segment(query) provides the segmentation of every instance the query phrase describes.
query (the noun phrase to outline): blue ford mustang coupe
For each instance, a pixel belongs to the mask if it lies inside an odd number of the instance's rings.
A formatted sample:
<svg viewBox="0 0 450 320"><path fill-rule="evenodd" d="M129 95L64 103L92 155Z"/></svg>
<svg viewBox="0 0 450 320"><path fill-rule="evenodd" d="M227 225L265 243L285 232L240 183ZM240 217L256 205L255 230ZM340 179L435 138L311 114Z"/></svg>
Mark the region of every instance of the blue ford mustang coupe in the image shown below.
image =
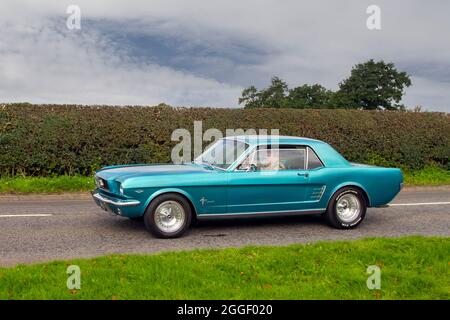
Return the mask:
<svg viewBox="0 0 450 320"><path fill-rule="evenodd" d="M127 165L105 167L95 173L96 189L92 192L93 198L100 207L115 214L133 219L143 219L148 230L157 237L168 238L178 237L186 231L194 219L226 218L307 214L321 214L331 227L346 229L356 227L364 218L367 207L379 207L388 204L399 192L403 184L403 177L400 169L379 167L350 163L325 142L306 138L281 136L234 136L220 139L191 163L177 164Z"/></svg>

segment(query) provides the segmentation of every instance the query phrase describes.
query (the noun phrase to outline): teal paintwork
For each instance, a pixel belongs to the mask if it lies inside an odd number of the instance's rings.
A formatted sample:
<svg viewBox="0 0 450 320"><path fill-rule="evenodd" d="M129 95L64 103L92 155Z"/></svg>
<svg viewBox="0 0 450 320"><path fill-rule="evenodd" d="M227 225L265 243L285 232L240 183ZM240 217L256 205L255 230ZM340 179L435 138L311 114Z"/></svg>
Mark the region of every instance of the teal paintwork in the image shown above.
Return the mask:
<svg viewBox="0 0 450 320"><path fill-rule="evenodd" d="M287 213L317 213L324 212L332 195L341 188L347 186L357 186L367 195L368 206L375 207L387 204L397 195L403 182L403 176L399 169L370 166L350 163L329 145L322 141L304 138L276 136L237 136L225 138L245 141L248 145L246 151L226 170L210 167L195 163L179 164L126 165L106 167L96 172L95 179L104 179L108 186L108 191L103 186L93 191L96 203L111 212L129 217L142 216L151 201L160 194L171 192L182 194L190 201L197 217L216 217L228 215L238 215L266 213L280 214ZM272 144L309 146L317 154L324 166L314 170L285 170L265 172L261 171L235 171L237 165L258 146ZM128 202L136 203L132 205L123 205Z"/></svg>

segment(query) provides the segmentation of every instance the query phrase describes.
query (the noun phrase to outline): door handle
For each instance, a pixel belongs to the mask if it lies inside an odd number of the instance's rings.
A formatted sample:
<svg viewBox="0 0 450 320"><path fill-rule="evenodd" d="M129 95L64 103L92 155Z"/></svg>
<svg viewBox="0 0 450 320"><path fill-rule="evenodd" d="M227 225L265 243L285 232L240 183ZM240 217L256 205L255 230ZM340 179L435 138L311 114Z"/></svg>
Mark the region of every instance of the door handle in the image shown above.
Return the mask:
<svg viewBox="0 0 450 320"><path fill-rule="evenodd" d="M299 176L303 176L307 178L308 176L309 178L309 173L307 172L298 172L297 175Z"/></svg>

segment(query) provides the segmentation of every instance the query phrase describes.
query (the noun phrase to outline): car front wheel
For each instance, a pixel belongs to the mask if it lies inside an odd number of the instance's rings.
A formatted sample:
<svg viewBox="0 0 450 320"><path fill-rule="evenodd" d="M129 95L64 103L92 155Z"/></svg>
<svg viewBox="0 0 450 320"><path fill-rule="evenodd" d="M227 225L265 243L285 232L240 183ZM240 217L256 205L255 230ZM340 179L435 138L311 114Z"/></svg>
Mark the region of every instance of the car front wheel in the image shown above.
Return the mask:
<svg viewBox="0 0 450 320"><path fill-rule="evenodd" d="M355 227L361 223L365 216L367 207L365 197L359 189L351 187L345 187L336 192L331 199L324 217L328 224L335 228L342 229L349 229Z"/></svg>
<svg viewBox="0 0 450 320"><path fill-rule="evenodd" d="M174 238L179 237L185 233L191 222L191 210L189 205L185 198L176 194L164 194L153 200L147 209L144 217L144 221L147 229L155 236L161 238Z"/></svg>

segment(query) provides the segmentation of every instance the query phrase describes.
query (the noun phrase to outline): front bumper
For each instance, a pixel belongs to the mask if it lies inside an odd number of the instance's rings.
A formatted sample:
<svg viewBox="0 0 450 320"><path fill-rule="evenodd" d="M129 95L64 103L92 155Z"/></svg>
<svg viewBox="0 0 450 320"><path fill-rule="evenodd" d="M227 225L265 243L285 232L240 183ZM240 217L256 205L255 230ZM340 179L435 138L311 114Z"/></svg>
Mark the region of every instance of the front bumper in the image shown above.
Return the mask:
<svg viewBox="0 0 450 320"><path fill-rule="evenodd" d="M134 216L136 207L140 205L140 201L128 199L128 200L121 199L108 196L101 194L97 189L91 192L93 199L97 205L106 211L110 212L114 214L128 216Z"/></svg>

